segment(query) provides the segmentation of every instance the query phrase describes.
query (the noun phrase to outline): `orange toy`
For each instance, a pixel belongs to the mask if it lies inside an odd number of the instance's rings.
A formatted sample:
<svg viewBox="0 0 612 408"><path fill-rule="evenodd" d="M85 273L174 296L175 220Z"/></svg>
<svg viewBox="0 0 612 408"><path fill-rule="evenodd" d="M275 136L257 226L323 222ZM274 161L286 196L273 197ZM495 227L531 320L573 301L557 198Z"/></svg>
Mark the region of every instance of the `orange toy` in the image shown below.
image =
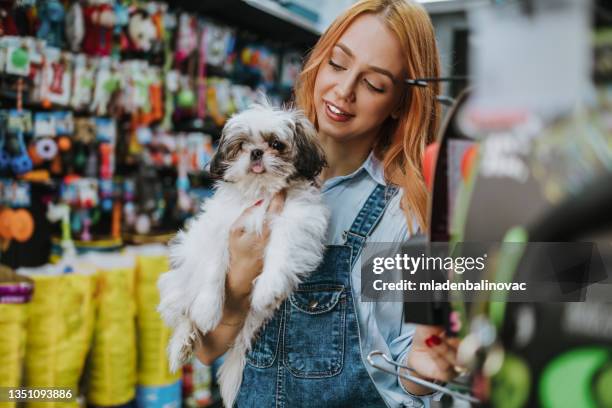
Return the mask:
<svg viewBox="0 0 612 408"><path fill-rule="evenodd" d="M64 152L70 150L71 146L71 142L70 138L66 136L63 136L58 138L57 143L60 150Z"/></svg>
<svg viewBox="0 0 612 408"><path fill-rule="evenodd" d="M11 218L11 222L10 227L13 238L19 242L23 242L28 241L31 237L33 233L34 229L34 221L32 216L29 212L24 209L17 209Z"/></svg>
<svg viewBox="0 0 612 408"><path fill-rule="evenodd" d="M36 145L31 143L28 147L28 154L33 164L33 166L37 166L41 165L44 161L38 154L37 152Z"/></svg>
<svg viewBox="0 0 612 408"><path fill-rule="evenodd" d="M14 212L11 208L3 208L0 212L0 238L7 239L12 239L11 225Z"/></svg>

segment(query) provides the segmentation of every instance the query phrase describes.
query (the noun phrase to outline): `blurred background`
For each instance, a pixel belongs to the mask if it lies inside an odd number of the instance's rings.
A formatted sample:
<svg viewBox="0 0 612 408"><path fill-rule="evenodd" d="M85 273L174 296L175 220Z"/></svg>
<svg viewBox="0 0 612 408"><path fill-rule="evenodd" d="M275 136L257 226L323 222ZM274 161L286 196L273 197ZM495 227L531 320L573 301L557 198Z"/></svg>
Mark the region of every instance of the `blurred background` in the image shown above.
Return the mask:
<svg viewBox="0 0 612 408"><path fill-rule="evenodd" d="M326 28L353 0L226 0L222 1L52 0L0 0L0 387L69 387L79 398L53 405L105 407L191 407L222 406L214 379L218 364L208 367L194 361L177 374L169 374L165 354L169 333L155 310L159 298L155 282L168 268L166 243L212 192L212 181L205 171L227 117L251 104L262 90L277 104L291 100L294 83L308 52ZM586 241L609 247L612 235L612 8L608 0L422 0L435 26L443 70L443 125L422 160L425 180L431 192L428 231L423 231L423 241L463 242ZM464 339L464 355L472 370L458 390L488 406L508 408L533 407L612 408L612 308L607 302L589 302L588 288L582 286L570 303L522 304L484 301L478 308L458 301L450 304L405 304L413 322L445 325L448 331ZM491 279L510 279L531 267L521 253L501 250L496 255ZM611 264L604 254L598 299L612 299ZM431 406L466 407L471 403L446 396ZM39 406L40 402L9 402L5 398L0 407ZM414 85L428 87L431 78Z"/></svg>

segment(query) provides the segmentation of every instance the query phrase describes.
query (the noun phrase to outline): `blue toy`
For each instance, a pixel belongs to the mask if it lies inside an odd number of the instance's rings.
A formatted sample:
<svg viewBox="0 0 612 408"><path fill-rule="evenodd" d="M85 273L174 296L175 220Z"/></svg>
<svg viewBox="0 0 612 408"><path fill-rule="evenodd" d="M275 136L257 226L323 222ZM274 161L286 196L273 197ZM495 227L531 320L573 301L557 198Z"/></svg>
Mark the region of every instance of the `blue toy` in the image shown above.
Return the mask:
<svg viewBox="0 0 612 408"><path fill-rule="evenodd" d="M44 0L38 1L38 5L37 9L41 24L37 34L38 38L46 40L48 45L53 47L62 48L64 44L64 24L66 13L63 4L58 0Z"/></svg>

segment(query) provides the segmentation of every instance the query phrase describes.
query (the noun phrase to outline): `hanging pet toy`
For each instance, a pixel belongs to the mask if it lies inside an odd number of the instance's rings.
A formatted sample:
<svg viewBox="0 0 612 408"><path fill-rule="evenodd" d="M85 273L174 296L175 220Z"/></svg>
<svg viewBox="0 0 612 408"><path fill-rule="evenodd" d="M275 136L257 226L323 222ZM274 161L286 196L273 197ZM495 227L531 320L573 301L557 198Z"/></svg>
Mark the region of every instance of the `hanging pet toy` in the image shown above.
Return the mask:
<svg viewBox="0 0 612 408"><path fill-rule="evenodd" d="M4 147L6 138L6 129L5 127L6 123L4 119L0 125L0 171L8 170L10 166L11 157Z"/></svg>
<svg viewBox="0 0 612 408"><path fill-rule="evenodd" d="M20 175L28 172L32 170L33 164L27 152L27 147L26 149L23 133L23 131L19 131L17 134L17 139L19 144L18 151L17 155L12 157L10 161L11 169L16 175Z"/></svg>
<svg viewBox="0 0 612 408"><path fill-rule="evenodd" d="M38 15L41 21L40 27L37 33L37 37L46 40L48 45L53 47L62 48L64 44L64 22L66 14L62 3L58 0L43 0L38 2L37 7Z"/></svg>

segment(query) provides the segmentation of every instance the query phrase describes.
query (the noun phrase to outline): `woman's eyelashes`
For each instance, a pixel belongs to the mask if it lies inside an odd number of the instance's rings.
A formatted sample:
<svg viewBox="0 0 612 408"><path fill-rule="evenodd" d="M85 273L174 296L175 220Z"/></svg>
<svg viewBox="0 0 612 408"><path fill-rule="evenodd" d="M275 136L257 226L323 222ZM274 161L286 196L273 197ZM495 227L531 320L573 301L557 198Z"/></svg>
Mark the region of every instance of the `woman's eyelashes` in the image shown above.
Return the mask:
<svg viewBox="0 0 612 408"><path fill-rule="evenodd" d="M366 78L363 78L363 82L369 90L378 93L384 93L386 88L378 86L374 85L371 81ZM347 68L335 62L331 59L329 61L329 65L331 66L333 70L338 72L341 71L345 71Z"/></svg>
<svg viewBox="0 0 612 408"><path fill-rule="evenodd" d="M346 70L346 68L336 63L331 59L329 60L329 64L333 69L333 70L337 71L341 71Z"/></svg>
<svg viewBox="0 0 612 408"><path fill-rule="evenodd" d="M385 91L384 87L378 87L372 84L368 79L364 78L363 81L365 82L369 89L370 89L375 92L380 93L384 93Z"/></svg>

